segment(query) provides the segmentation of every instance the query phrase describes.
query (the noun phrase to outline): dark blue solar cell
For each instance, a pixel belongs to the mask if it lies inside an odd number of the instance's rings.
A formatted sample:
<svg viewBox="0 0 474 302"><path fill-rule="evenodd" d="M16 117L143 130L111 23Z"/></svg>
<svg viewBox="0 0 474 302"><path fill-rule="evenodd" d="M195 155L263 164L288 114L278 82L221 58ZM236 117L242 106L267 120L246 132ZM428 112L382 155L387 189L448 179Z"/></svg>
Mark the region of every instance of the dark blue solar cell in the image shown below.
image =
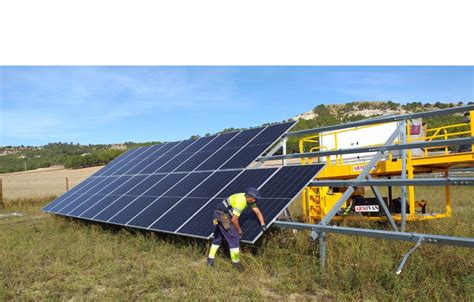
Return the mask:
<svg viewBox="0 0 474 302"><path fill-rule="evenodd" d="M111 193L113 193L120 190L121 186L123 185L130 180L132 176L119 176L121 177L116 177L115 180L106 186L103 187L95 192L89 192L91 193L107 195Z"/></svg>
<svg viewBox="0 0 474 302"><path fill-rule="evenodd" d="M216 137L201 149L200 152L192 154L183 152L180 156L161 168L158 172L170 172L175 169L178 171L192 171L199 165L220 148L225 147L228 142L235 136L236 136L237 132L222 134Z"/></svg>
<svg viewBox="0 0 474 302"><path fill-rule="evenodd" d="M58 212L62 214L73 215L74 215L82 213L82 211L95 203L100 199L101 199L105 196L103 195L82 194L75 200L74 201L74 206L64 208ZM74 212L77 208L81 208L79 212Z"/></svg>
<svg viewBox="0 0 474 302"><path fill-rule="evenodd" d="M197 140L185 150L184 149L182 153L193 153L197 152L210 142L212 140L217 136L214 135L212 136L210 136L202 137Z"/></svg>
<svg viewBox="0 0 474 302"><path fill-rule="evenodd" d="M145 148L141 147L136 149L135 148L135 152L129 156L123 158L120 162L112 164L113 163L108 164L105 168L107 169L99 175L104 176L112 175L112 173L120 169L125 165L132 160L137 158L140 154L146 150Z"/></svg>
<svg viewBox="0 0 474 302"><path fill-rule="evenodd" d="M214 154L208 158L196 168L196 171L211 170L216 170L230 158L239 151L240 147L235 147L237 148L225 148L221 149Z"/></svg>
<svg viewBox="0 0 474 302"><path fill-rule="evenodd" d="M245 168L251 163L264 151L270 146L266 145L254 145L252 146L247 146L242 149L221 167L221 169L226 169Z"/></svg>
<svg viewBox="0 0 474 302"><path fill-rule="evenodd" d="M118 195L128 194L129 189L130 190L143 181L146 177L147 176L141 175L137 175L130 178L125 182L119 186L113 191L112 190L111 194Z"/></svg>
<svg viewBox="0 0 474 302"><path fill-rule="evenodd" d="M190 191L194 189L206 178L212 173L209 172L201 172L197 173L191 173L185 178L177 185L164 194L165 196L178 197L182 197L189 193Z"/></svg>
<svg viewBox="0 0 474 302"><path fill-rule="evenodd" d="M189 234L197 236L205 237L206 238L211 235L214 229L214 226L212 222L214 211L219 203L222 203L222 199L213 199L202 209L188 222L177 231L180 233L185 234Z"/></svg>
<svg viewBox="0 0 474 302"><path fill-rule="evenodd" d="M193 143L194 143L194 140L189 139L189 140L180 141L174 148L169 150L166 154L167 155L175 155L181 152L187 148L187 147Z"/></svg>
<svg viewBox="0 0 474 302"><path fill-rule="evenodd" d="M180 154L176 156L163 165L154 172L157 173L166 173L171 172L177 167L183 163L190 157L195 153L183 153L185 154Z"/></svg>
<svg viewBox="0 0 474 302"><path fill-rule="evenodd" d="M102 211L108 206L112 204L120 198L122 197L114 195L113 195L110 195L106 196L101 196L101 198L94 203L90 203L89 201L86 201L86 203L89 203L88 207L83 207L83 205L81 205L82 209L81 213L80 213L75 216L79 216L79 217L91 219L92 218ZM133 198L131 197L125 197L128 198Z"/></svg>
<svg viewBox="0 0 474 302"><path fill-rule="evenodd" d="M281 199L263 198L258 201L258 206L267 224L270 224L270 222L278 217L282 211L286 208L293 197L291 198ZM260 224L255 214L251 210L247 210L242 213L240 217L239 222L243 231L243 235L242 240L253 243L256 238L261 234ZM299 189L302 190L301 186Z"/></svg>
<svg viewBox="0 0 474 302"><path fill-rule="evenodd" d="M129 171L130 169L133 173L148 174L153 173L157 169L163 165L169 159L174 155L170 154L175 150L178 150L179 142L171 142L173 143L168 143L164 145L159 151L159 156L154 156L153 154L145 160L141 161L139 164L135 164L134 167L127 166ZM165 160L161 158L168 156Z"/></svg>
<svg viewBox="0 0 474 302"><path fill-rule="evenodd" d="M146 158L150 156L159 150L162 146L163 145L152 145L154 146L150 146L144 147L145 149L146 150L139 155L135 158L143 159Z"/></svg>
<svg viewBox="0 0 474 302"><path fill-rule="evenodd" d="M112 188L108 186L118 178L115 177L109 177L105 178L97 187L98 188L94 188L88 191L87 194L100 194L102 193L100 192L108 188ZM70 202L68 202L67 206L62 207L62 206L58 207L58 209L53 209L57 212L59 212L64 214L68 213L78 206L80 205L83 200L81 199L77 199L76 197L76 199Z"/></svg>
<svg viewBox="0 0 474 302"><path fill-rule="evenodd" d="M101 176L99 177L95 177L89 182L74 192L75 193L80 194L92 192L93 192L99 189L103 182L110 177L105 176Z"/></svg>
<svg viewBox="0 0 474 302"><path fill-rule="evenodd" d="M161 157L152 162L153 163L150 162L148 167L144 168L143 170L138 173L143 174L149 174L157 172L162 166L166 164L173 159L176 155L165 155Z"/></svg>
<svg viewBox="0 0 474 302"><path fill-rule="evenodd" d="M129 222L126 224L132 226L147 227L153 223L157 219L162 215L169 209L177 202L182 198L170 197L162 197L151 203L151 205Z"/></svg>
<svg viewBox="0 0 474 302"><path fill-rule="evenodd" d="M134 174L138 173L143 174L148 174L157 172L157 169L161 171L161 167L165 165L169 162L174 160L174 158L180 156L180 155L176 153L183 152L193 146L197 141L187 140L188 141L183 141L179 144L176 145L173 149L166 152L161 152L159 157L154 154L144 161L130 170L127 174ZM171 170L167 171L170 172Z"/></svg>
<svg viewBox="0 0 474 302"><path fill-rule="evenodd" d="M282 136L286 131L293 126L295 122L287 122L289 123L284 123L276 125L273 125L268 127L257 136L256 135L255 139L250 142L249 145L264 144L271 144L276 140Z"/></svg>
<svg viewBox="0 0 474 302"><path fill-rule="evenodd" d="M128 196L115 196L115 199L105 200L102 204L95 207L100 211L98 211L92 207L86 214L85 212L84 215L91 216L95 220L106 221L115 215L136 199L136 197Z"/></svg>
<svg viewBox="0 0 474 302"><path fill-rule="evenodd" d="M264 185L260 191L260 194L265 197L287 198L295 196L317 173L324 165L304 165L302 166L287 166L283 167Z"/></svg>
<svg viewBox="0 0 474 302"><path fill-rule="evenodd" d="M87 198L82 198L82 199L79 206L78 206L74 209L68 212L67 215L74 216L79 216L85 211L92 207L98 203L106 197L106 195L93 195ZM103 208L102 204L99 208ZM119 197L115 196L114 196L115 199Z"/></svg>
<svg viewBox="0 0 474 302"><path fill-rule="evenodd" d="M153 173L169 160L169 158L165 156L159 157L161 158L154 159L154 161L149 162L147 166L142 169L138 174L149 174Z"/></svg>
<svg viewBox="0 0 474 302"><path fill-rule="evenodd" d="M167 143L162 143L164 144L160 144L151 146L151 147L153 151L150 155L150 157L158 157L162 155L166 152L167 149L165 148L166 144Z"/></svg>
<svg viewBox="0 0 474 302"><path fill-rule="evenodd" d="M138 148L133 148L135 149L131 149L125 152L110 162L108 164L92 175L93 176L97 176L101 175L112 168L113 167L121 162L126 160L128 157L129 159L133 158L133 154L138 151Z"/></svg>
<svg viewBox="0 0 474 302"><path fill-rule="evenodd" d="M116 223L125 224L132 219L154 201L158 198L154 197L148 197L142 196L137 198L131 202L126 205L121 211L116 213L114 217L107 217L111 222ZM116 208L119 209L118 205Z"/></svg>
<svg viewBox="0 0 474 302"><path fill-rule="evenodd" d="M122 167L113 170L108 173L110 175L115 175L130 174L129 172L137 165L147 160L145 159L155 150L151 147L144 147L142 148L146 151L140 153L139 155L129 160L128 160L120 165Z"/></svg>
<svg viewBox="0 0 474 302"><path fill-rule="evenodd" d="M213 174L203 182L198 185L187 197L205 197L210 198L217 194L220 190L239 174L242 171L220 171Z"/></svg>
<svg viewBox="0 0 474 302"><path fill-rule="evenodd" d="M89 187L95 183L97 183L99 182L98 177L90 177L88 178L72 188L72 189L67 192L67 193L71 194L72 193L80 193L80 191Z"/></svg>
<svg viewBox="0 0 474 302"><path fill-rule="evenodd" d="M159 182L154 184L151 188L144 193L144 195L149 196L153 196L158 197L162 195L167 191L174 186L179 185L180 181L188 174L184 173L182 174L170 174L168 175Z"/></svg>
<svg viewBox="0 0 474 302"><path fill-rule="evenodd" d="M235 136L236 136L237 132L231 132L233 133L229 133L221 134L218 136L204 147L201 151L205 151L212 150L214 151L217 150L226 144Z"/></svg>
<svg viewBox="0 0 474 302"><path fill-rule="evenodd" d="M192 156L185 162L174 171L192 171L199 165L215 152L216 151L209 150L207 151L203 151L196 153Z"/></svg>
<svg viewBox="0 0 474 302"><path fill-rule="evenodd" d="M112 175L116 176L121 175L128 174L129 171L136 166L145 161L147 160L143 158L136 158L129 161L123 165L120 168L110 172L109 174Z"/></svg>
<svg viewBox="0 0 474 302"><path fill-rule="evenodd" d="M158 183L160 181L166 176L165 174L161 174L159 175L147 175L145 179L145 180L129 191L126 195L135 196L137 196L142 194Z"/></svg>
<svg viewBox="0 0 474 302"><path fill-rule="evenodd" d="M278 168L267 168L265 169L256 169L246 170L224 188L217 196L221 198L226 198L233 194L245 192L246 189L250 187L259 188Z"/></svg>
<svg viewBox="0 0 474 302"><path fill-rule="evenodd" d="M245 145L261 132L264 128L265 127L258 127L260 128L248 129L250 130L245 130L239 133L227 144L226 144L225 148L228 148L241 147Z"/></svg>
<svg viewBox="0 0 474 302"><path fill-rule="evenodd" d="M53 209L63 203L66 204L68 200L72 200L79 195L76 194L67 192L61 196L41 209L44 211L50 211L54 212L54 210Z"/></svg>
<svg viewBox="0 0 474 302"><path fill-rule="evenodd" d="M159 152L159 156L166 154L178 144L180 142L170 142L163 144L163 145Z"/></svg>
<svg viewBox="0 0 474 302"><path fill-rule="evenodd" d="M210 200L209 198L185 198L180 201L168 212L156 222L150 226L151 229L168 231L172 232L175 231L189 219L194 214Z"/></svg>
<svg viewBox="0 0 474 302"><path fill-rule="evenodd" d="M215 208L224 199L232 194L244 192L248 187L255 187L257 188L267 180L278 168L268 168L266 169L257 169L247 170L242 173L230 183L218 194L218 198L214 199L202 209L188 222L177 232L182 233L186 233L204 237L208 237L213 230L212 219Z"/></svg>
<svg viewBox="0 0 474 302"><path fill-rule="evenodd" d="M162 151L164 145L158 145L155 147L157 147L156 151L151 154L144 160L143 160L127 171L127 174L136 174L138 173L149 165L154 161L162 156L165 152L166 151Z"/></svg>
<svg viewBox="0 0 474 302"><path fill-rule="evenodd" d="M203 152L197 156L183 167L180 171L192 171L196 165L195 164L198 160L204 156L210 155L223 145L229 141L236 133L227 133L229 134L218 135L220 136L206 137L201 139L195 142L200 142L199 148L188 148L171 160L155 171L160 173L165 172L170 172L176 169L177 167L182 165L189 159L198 151ZM190 146L194 147L194 144Z"/></svg>

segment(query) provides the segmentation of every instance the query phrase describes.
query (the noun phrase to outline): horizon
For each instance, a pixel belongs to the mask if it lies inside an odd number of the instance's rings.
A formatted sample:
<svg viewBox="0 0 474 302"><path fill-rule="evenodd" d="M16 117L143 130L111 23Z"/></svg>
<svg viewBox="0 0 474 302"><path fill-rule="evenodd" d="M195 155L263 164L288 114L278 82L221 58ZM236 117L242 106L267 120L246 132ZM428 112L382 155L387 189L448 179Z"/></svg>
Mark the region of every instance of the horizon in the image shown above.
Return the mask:
<svg viewBox="0 0 474 302"><path fill-rule="evenodd" d="M129 141L108 143L86 144L82 144L78 142L56 141L52 142L49 142L43 145L5 145L7 146L0 145L0 148L4 148L8 147L17 148L21 147L28 148L38 148L45 147L51 144L66 144L71 145L90 146L107 145L112 146L116 145L121 146L128 144L147 144L154 143L158 144L170 142L171 141L144 141L140 142L134 141ZM386 103L390 101L383 101L377 100L371 101L361 100L357 100L352 103ZM473 105L474 102L470 101L459 105L459 103L450 102L452 103L441 103L444 104L452 104L457 107L458 106L464 106ZM339 104L323 104L326 106L343 106L351 102ZM214 133L207 133L203 135L197 135L199 137L219 134L219 132ZM296 117L303 114L308 113L314 109L313 107L312 109L302 113L298 114ZM196 136L196 135L192 135L191 137L187 138L182 138L181 140L189 139ZM298 119L294 119L295 117L291 118L297 122L300 120ZM435 103L428 103L432 106L435 106ZM280 122L274 122L277 123L283 123L287 121L282 121ZM400 104L400 106L408 104L407 103L403 104ZM371 119L368 116L367 119ZM244 129L249 129L247 128L241 128ZM263 125L258 125L258 127ZM423 106L427 103L423 104Z"/></svg>
<svg viewBox="0 0 474 302"><path fill-rule="evenodd" d="M412 102L433 103L466 103L474 101L474 66L405 66L368 66L246 67L209 67L203 66L183 67L99 67L95 66L63 67L4 67L0 68L0 123L1 129L0 146L42 146L52 142L77 143L81 145L98 144L121 144L125 142L175 141L185 139L195 135L203 136L207 133L216 133L226 128L250 128L266 123L286 121L321 104L334 105L360 101L390 101L402 104Z"/></svg>

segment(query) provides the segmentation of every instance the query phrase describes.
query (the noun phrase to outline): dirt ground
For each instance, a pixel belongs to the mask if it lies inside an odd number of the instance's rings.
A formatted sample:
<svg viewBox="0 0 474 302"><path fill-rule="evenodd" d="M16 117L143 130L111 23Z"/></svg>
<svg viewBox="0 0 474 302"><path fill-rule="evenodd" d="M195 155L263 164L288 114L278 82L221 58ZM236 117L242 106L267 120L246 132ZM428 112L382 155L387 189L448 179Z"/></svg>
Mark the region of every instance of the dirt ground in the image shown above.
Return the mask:
<svg viewBox="0 0 474 302"><path fill-rule="evenodd" d="M11 199L31 197L41 197L51 195L58 195L63 194L66 190L66 176L68 179L70 189L103 167L101 166L79 169L66 169L62 166L53 166L55 167L44 168L28 171L3 174L0 174L3 185L3 195L4 199Z"/></svg>

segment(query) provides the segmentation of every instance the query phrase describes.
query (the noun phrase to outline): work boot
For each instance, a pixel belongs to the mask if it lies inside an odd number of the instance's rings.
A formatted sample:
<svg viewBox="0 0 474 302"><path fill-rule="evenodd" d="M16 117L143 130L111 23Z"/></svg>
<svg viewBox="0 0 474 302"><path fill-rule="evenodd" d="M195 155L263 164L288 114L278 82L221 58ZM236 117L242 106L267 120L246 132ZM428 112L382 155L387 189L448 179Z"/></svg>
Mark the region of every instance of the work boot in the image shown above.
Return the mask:
<svg viewBox="0 0 474 302"><path fill-rule="evenodd" d="M210 258L207 258L207 266L211 266L210 267L214 266L214 259Z"/></svg>
<svg viewBox="0 0 474 302"><path fill-rule="evenodd" d="M233 269L238 271L241 272L243 271L243 267L241 266L240 262L233 262L232 265Z"/></svg>

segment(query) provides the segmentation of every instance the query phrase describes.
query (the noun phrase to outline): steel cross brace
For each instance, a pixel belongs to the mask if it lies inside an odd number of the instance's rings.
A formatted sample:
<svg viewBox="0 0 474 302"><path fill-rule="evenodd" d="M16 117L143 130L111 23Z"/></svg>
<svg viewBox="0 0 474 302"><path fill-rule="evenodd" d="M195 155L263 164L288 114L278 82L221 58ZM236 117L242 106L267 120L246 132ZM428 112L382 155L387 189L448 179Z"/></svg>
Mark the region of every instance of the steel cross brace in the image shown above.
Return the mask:
<svg viewBox="0 0 474 302"><path fill-rule="evenodd" d="M378 201L379 204L383 210L386 216L392 227L395 231L398 231L397 225L396 224L385 202L384 201L382 196L377 186L371 186L371 188ZM369 173L367 176L367 177L370 181L372 178L372 177Z"/></svg>
<svg viewBox="0 0 474 302"><path fill-rule="evenodd" d="M331 219L335 216L342 206L352 194L355 190L353 186L347 187L347 189L325 217L321 220L320 225L327 225ZM366 178L370 173L370 171L374 168L377 163L382 157L385 151L382 150L377 152L369 163L369 164L365 166L364 170L359 174L356 180L362 180ZM393 143L393 142L398 136L402 128L402 125L399 125L397 129L394 131L384 145L389 145Z"/></svg>

